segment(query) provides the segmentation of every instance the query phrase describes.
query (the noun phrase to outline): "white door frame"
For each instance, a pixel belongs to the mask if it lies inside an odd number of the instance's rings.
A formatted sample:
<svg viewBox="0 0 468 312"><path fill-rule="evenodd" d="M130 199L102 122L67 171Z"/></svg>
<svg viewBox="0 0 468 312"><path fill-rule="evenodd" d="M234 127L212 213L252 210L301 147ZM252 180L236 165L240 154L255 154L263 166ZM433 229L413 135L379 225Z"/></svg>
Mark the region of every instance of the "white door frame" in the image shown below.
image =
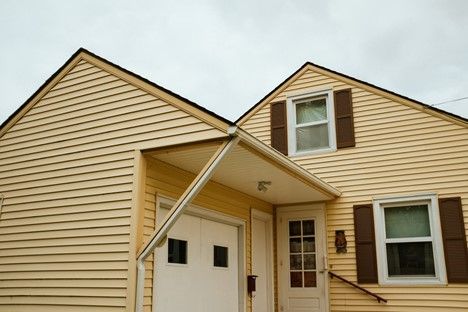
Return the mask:
<svg viewBox="0 0 468 312"><path fill-rule="evenodd" d="M325 312L330 311L329 292L328 263L327 235L326 208L326 203L311 203L309 204L290 206L281 206L276 208L276 214L282 213L308 211L320 211L323 215L323 222L322 233L319 233L323 236L322 243L323 253L324 257L322 261L321 261L316 264L321 264L321 267L317 266L317 272L323 271L324 277L324 288ZM281 245L282 238L278 237L280 230L280 218L277 218L276 222L277 230L277 251L278 291L278 305L281 304L281 280L280 276L281 272L280 263L282 254L282 250ZM281 308L278 306L278 311Z"/></svg>
<svg viewBox="0 0 468 312"><path fill-rule="evenodd" d="M267 311L274 311L274 286L273 282L274 270L274 265L273 261L274 257L273 244L274 240L273 235L273 215L266 213L256 209L251 209L251 218L259 220L265 222L267 228L266 239L267 261L267 273L268 275L266 279L267 281ZM251 243L253 240L251 237Z"/></svg>
<svg viewBox="0 0 468 312"><path fill-rule="evenodd" d="M247 287L246 254L245 245L246 247L245 234L246 224L245 220L195 205L191 205L186 210L184 214L190 215L234 226L238 228L238 292L239 296L238 300L239 312L244 312L247 308L247 298L246 293ZM159 220L158 215L160 215L163 207L171 208L176 202L174 199L156 194L156 212L155 225L156 227ZM153 261L153 271L152 294L152 298L155 298L156 291L156 287L154 287L156 276L156 261ZM152 312L160 312L162 311L156 311L155 304L152 304Z"/></svg>

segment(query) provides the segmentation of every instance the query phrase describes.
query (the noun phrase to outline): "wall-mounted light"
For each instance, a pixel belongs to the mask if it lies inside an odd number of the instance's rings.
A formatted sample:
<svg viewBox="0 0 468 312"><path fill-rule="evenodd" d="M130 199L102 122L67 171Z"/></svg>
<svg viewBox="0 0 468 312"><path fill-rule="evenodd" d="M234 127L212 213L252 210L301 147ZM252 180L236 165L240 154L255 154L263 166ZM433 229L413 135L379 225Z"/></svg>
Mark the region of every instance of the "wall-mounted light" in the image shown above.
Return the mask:
<svg viewBox="0 0 468 312"><path fill-rule="evenodd" d="M258 181L257 186L257 190L262 192L266 192L268 190L267 186L271 185L273 183L270 181Z"/></svg>

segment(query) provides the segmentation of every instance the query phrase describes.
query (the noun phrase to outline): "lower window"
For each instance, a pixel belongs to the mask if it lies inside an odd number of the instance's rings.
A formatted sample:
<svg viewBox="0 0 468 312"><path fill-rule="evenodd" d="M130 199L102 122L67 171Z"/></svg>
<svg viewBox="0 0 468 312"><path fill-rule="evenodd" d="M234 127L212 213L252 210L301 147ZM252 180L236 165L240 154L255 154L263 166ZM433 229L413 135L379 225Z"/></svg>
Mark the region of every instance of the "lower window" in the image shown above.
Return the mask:
<svg viewBox="0 0 468 312"><path fill-rule="evenodd" d="M445 282L445 271L442 248L437 202L435 194L434 195L418 196L380 199L374 200L374 214L376 218L376 240L379 269L379 279L382 284L441 283Z"/></svg>

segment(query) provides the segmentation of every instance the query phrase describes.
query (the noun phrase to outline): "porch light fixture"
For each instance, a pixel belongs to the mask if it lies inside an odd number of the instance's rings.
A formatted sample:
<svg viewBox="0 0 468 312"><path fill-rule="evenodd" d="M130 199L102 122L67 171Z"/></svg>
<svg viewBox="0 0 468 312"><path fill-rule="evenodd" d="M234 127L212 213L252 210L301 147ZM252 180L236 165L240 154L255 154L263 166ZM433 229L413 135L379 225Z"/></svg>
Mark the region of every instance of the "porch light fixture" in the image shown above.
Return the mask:
<svg viewBox="0 0 468 312"><path fill-rule="evenodd" d="M271 185L273 183L270 181L258 181L257 186L257 190L262 192L266 192L268 190L267 186Z"/></svg>

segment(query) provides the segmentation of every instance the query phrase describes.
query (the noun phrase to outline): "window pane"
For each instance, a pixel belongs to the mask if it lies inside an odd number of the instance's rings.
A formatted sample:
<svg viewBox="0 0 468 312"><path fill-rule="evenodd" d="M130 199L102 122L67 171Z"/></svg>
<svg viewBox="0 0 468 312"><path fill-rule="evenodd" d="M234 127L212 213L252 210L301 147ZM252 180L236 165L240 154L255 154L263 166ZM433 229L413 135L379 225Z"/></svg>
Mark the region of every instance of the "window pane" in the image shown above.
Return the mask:
<svg viewBox="0 0 468 312"><path fill-rule="evenodd" d="M290 269L293 270L302 270L302 255L290 255Z"/></svg>
<svg viewBox="0 0 468 312"><path fill-rule="evenodd" d="M388 272L389 276L415 275L424 276L435 276L433 251L431 242L421 242L417 243L386 243L387 254Z"/></svg>
<svg viewBox="0 0 468 312"><path fill-rule="evenodd" d="M289 224L289 236L300 236L301 234L301 221L290 221Z"/></svg>
<svg viewBox="0 0 468 312"><path fill-rule="evenodd" d="M169 238L168 241L168 263L187 264L187 242L188 241Z"/></svg>
<svg viewBox="0 0 468 312"><path fill-rule="evenodd" d="M314 226L314 220L304 220L303 223L303 235L315 235Z"/></svg>
<svg viewBox="0 0 468 312"><path fill-rule="evenodd" d="M323 148L329 147L328 132L328 124L321 124L319 125L311 126L296 128L296 147L297 151L305 151L314 149Z"/></svg>
<svg viewBox="0 0 468 312"><path fill-rule="evenodd" d="M303 246L304 252L315 252L315 238L313 237L306 237L304 238L303 239Z"/></svg>
<svg viewBox="0 0 468 312"><path fill-rule="evenodd" d="M226 247L214 245L214 249L213 247L214 253L214 258L213 256L214 262L214 266L217 267L222 267L227 268L228 266L228 248Z"/></svg>
<svg viewBox="0 0 468 312"><path fill-rule="evenodd" d="M296 124L302 124L310 122L320 121L328 119L327 118L326 98L321 98L319 99L311 99L307 101L301 102L296 104Z"/></svg>
<svg viewBox="0 0 468 312"><path fill-rule="evenodd" d="M290 238L290 252L293 253L300 253L302 251L301 246L301 238Z"/></svg>
<svg viewBox="0 0 468 312"><path fill-rule="evenodd" d="M304 269L307 270L315 270L316 268L316 263L315 254L305 254L304 257Z"/></svg>
<svg viewBox="0 0 468 312"><path fill-rule="evenodd" d="M290 286L293 287L302 287L302 272L290 272Z"/></svg>
<svg viewBox="0 0 468 312"><path fill-rule="evenodd" d="M428 211L428 205L415 205L411 206L384 208L386 237L389 238L418 237L426 237L431 236Z"/></svg>
<svg viewBox="0 0 468 312"><path fill-rule="evenodd" d="M316 287L316 272L304 272L304 287Z"/></svg>

